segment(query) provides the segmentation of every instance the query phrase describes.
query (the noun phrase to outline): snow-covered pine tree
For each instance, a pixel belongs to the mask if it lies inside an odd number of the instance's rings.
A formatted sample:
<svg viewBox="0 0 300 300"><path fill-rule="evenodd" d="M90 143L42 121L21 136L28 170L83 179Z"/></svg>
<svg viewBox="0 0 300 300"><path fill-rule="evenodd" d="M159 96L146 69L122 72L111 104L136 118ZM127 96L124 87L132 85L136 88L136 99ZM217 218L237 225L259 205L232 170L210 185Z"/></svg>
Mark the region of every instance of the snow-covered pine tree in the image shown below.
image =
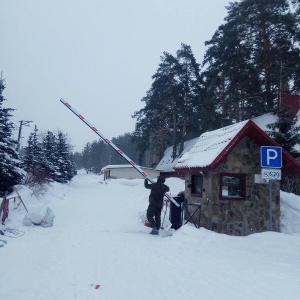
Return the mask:
<svg viewBox="0 0 300 300"><path fill-rule="evenodd" d="M13 126L12 122L10 122L11 112L14 109L8 108L3 108L4 97L3 96L3 92L5 88L4 80L1 76L0 81L0 196L4 195L5 191L10 191L13 186L20 183L25 173L21 166L21 162L15 149L17 143L11 138L12 134Z"/></svg>
<svg viewBox="0 0 300 300"><path fill-rule="evenodd" d="M48 171L47 166L47 161L45 157L41 142L40 143L37 126L35 126L34 132L29 135L28 144L26 148L25 146L24 152L23 165L28 174L26 181L30 180L30 184L38 183L42 184L50 181L51 177Z"/></svg>
<svg viewBox="0 0 300 300"><path fill-rule="evenodd" d="M91 152L91 147L92 149L91 143L88 142L85 146L82 152L82 165L85 170L87 173L92 172Z"/></svg>
<svg viewBox="0 0 300 300"><path fill-rule="evenodd" d="M145 107L134 113L133 117L137 119L135 130L133 134L133 141L137 143L138 149L143 153L150 149L156 159L162 157L165 150L168 146L173 145L173 159L177 156L179 152L183 150L183 145L185 141L200 135L201 131L203 127L201 118L203 114L202 109L201 95L202 89L202 83L200 75L200 68L193 54L190 46L182 43L181 48L176 53L176 57L166 52L161 57L161 62L155 74L152 76L153 80L152 84L146 95L141 101L145 102Z"/></svg>
<svg viewBox="0 0 300 300"><path fill-rule="evenodd" d="M200 67L196 60L192 51L191 46L182 43L181 48L177 51L178 71L178 78L180 89L179 95L181 96L178 105L178 126L180 134L178 138L179 144L179 153L183 152L184 142L195 137L199 136L203 126L201 118L203 117L201 93L202 84L200 74Z"/></svg>
<svg viewBox="0 0 300 300"><path fill-rule="evenodd" d="M56 162L57 160L55 155L56 147L56 137L54 133L50 131L47 131L46 135L43 140L42 145L43 150L45 159L45 168L47 172L54 181L56 177L59 173L58 172L58 167L56 166Z"/></svg>
<svg viewBox="0 0 300 300"><path fill-rule="evenodd" d="M299 11L294 11L290 6L291 1L285 0L242 0L240 1L233 1L226 7L228 12L224 24L220 25L210 41L204 42L208 48L204 56L204 79L207 100L211 99L220 113L221 121L217 126L224 126L261 115L270 112L277 105L278 91L287 86L289 91L298 92L300 88L300 77L299 67L300 63L299 30ZM294 0L295 4L299 4L299 0Z"/></svg>
<svg viewBox="0 0 300 300"><path fill-rule="evenodd" d="M83 168L83 162L82 153L80 152L74 152L72 155L72 161L73 159L75 166L76 164L76 169L78 170L82 168Z"/></svg>
<svg viewBox="0 0 300 300"><path fill-rule="evenodd" d="M275 123L267 125L271 130L267 132L271 137L295 158L300 158L300 153L295 148L296 145L300 144L300 126L297 126L297 115L293 118L291 114L291 110L288 107L284 106L279 109L277 113L278 119Z"/></svg>
<svg viewBox="0 0 300 300"><path fill-rule="evenodd" d="M24 147L23 152L23 165L24 169L28 172L29 171L33 168L34 155L33 146L33 134L32 132L29 136L26 147Z"/></svg>
<svg viewBox="0 0 300 300"><path fill-rule="evenodd" d="M56 167L58 168L58 172L56 177L55 179L56 181L61 183L65 183L72 179L77 173L76 167L75 166L70 160L70 146L67 141L66 138L65 134L64 134L60 131L57 136L56 151Z"/></svg>

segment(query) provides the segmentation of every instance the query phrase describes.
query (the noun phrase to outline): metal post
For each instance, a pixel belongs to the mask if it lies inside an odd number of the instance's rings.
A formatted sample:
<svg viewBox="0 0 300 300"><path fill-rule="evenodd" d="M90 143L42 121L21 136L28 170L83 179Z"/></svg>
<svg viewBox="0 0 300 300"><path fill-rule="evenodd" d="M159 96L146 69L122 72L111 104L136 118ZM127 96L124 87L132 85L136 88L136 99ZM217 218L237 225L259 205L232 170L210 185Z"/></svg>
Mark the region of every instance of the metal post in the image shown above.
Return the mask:
<svg viewBox="0 0 300 300"><path fill-rule="evenodd" d="M272 180L269 180L269 231L272 231Z"/></svg>

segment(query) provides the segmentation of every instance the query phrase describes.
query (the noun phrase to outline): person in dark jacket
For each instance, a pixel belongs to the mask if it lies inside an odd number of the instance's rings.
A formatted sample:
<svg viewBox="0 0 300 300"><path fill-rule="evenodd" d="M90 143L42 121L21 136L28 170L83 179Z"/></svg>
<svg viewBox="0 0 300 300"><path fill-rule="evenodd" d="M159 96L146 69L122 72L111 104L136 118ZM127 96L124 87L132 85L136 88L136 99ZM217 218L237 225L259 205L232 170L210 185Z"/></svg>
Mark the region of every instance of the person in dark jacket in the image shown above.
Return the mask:
<svg viewBox="0 0 300 300"><path fill-rule="evenodd" d="M144 185L146 189L151 189L151 191L149 197L149 205L147 211L147 218L149 222L152 229L153 230L149 233L152 234L158 234L158 230L160 229L161 221L161 213L163 206L163 200L165 193L169 191L170 190L168 186L164 184L165 180L164 176L159 176L156 183L150 183L149 184L148 179L145 179Z"/></svg>

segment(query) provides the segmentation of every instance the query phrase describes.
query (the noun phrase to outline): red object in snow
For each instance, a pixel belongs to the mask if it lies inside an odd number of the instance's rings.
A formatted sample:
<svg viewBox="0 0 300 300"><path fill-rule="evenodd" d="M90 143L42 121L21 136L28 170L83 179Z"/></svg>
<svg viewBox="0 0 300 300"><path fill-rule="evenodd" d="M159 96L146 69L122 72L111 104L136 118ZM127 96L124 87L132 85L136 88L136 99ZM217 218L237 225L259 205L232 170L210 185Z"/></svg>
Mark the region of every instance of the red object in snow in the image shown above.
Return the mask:
<svg viewBox="0 0 300 300"><path fill-rule="evenodd" d="M145 221L144 225L147 227L151 227L150 224L151 223L147 220L148 221Z"/></svg>
<svg viewBox="0 0 300 300"><path fill-rule="evenodd" d="M9 203L8 199L5 199L3 202L2 211L3 215L2 216L2 225L6 224L5 223L6 218L8 217L9 209Z"/></svg>
<svg viewBox="0 0 300 300"><path fill-rule="evenodd" d="M94 289L99 289L101 287L99 286L101 285L97 284L93 286L96 288Z"/></svg>

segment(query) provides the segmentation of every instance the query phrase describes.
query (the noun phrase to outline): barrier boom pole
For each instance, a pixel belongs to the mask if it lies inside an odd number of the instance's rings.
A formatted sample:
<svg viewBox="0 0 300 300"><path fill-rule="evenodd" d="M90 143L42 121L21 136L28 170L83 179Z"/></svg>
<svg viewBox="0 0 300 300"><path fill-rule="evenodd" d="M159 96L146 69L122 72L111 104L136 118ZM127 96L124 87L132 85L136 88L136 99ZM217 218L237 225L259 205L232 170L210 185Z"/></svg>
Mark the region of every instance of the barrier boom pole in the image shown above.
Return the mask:
<svg viewBox="0 0 300 300"><path fill-rule="evenodd" d="M153 180L137 165L115 145L112 141L107 138L101 133L100 133L96 127L95 127L90 123L79 113L68 103L65 100L61 99L59 100L70 110L82 121L89 127L105 142L130 163L132 167L134 167L144 178L149 180L153 184ZM167 193L164 195L178 207L181 206Z"/></svg>

